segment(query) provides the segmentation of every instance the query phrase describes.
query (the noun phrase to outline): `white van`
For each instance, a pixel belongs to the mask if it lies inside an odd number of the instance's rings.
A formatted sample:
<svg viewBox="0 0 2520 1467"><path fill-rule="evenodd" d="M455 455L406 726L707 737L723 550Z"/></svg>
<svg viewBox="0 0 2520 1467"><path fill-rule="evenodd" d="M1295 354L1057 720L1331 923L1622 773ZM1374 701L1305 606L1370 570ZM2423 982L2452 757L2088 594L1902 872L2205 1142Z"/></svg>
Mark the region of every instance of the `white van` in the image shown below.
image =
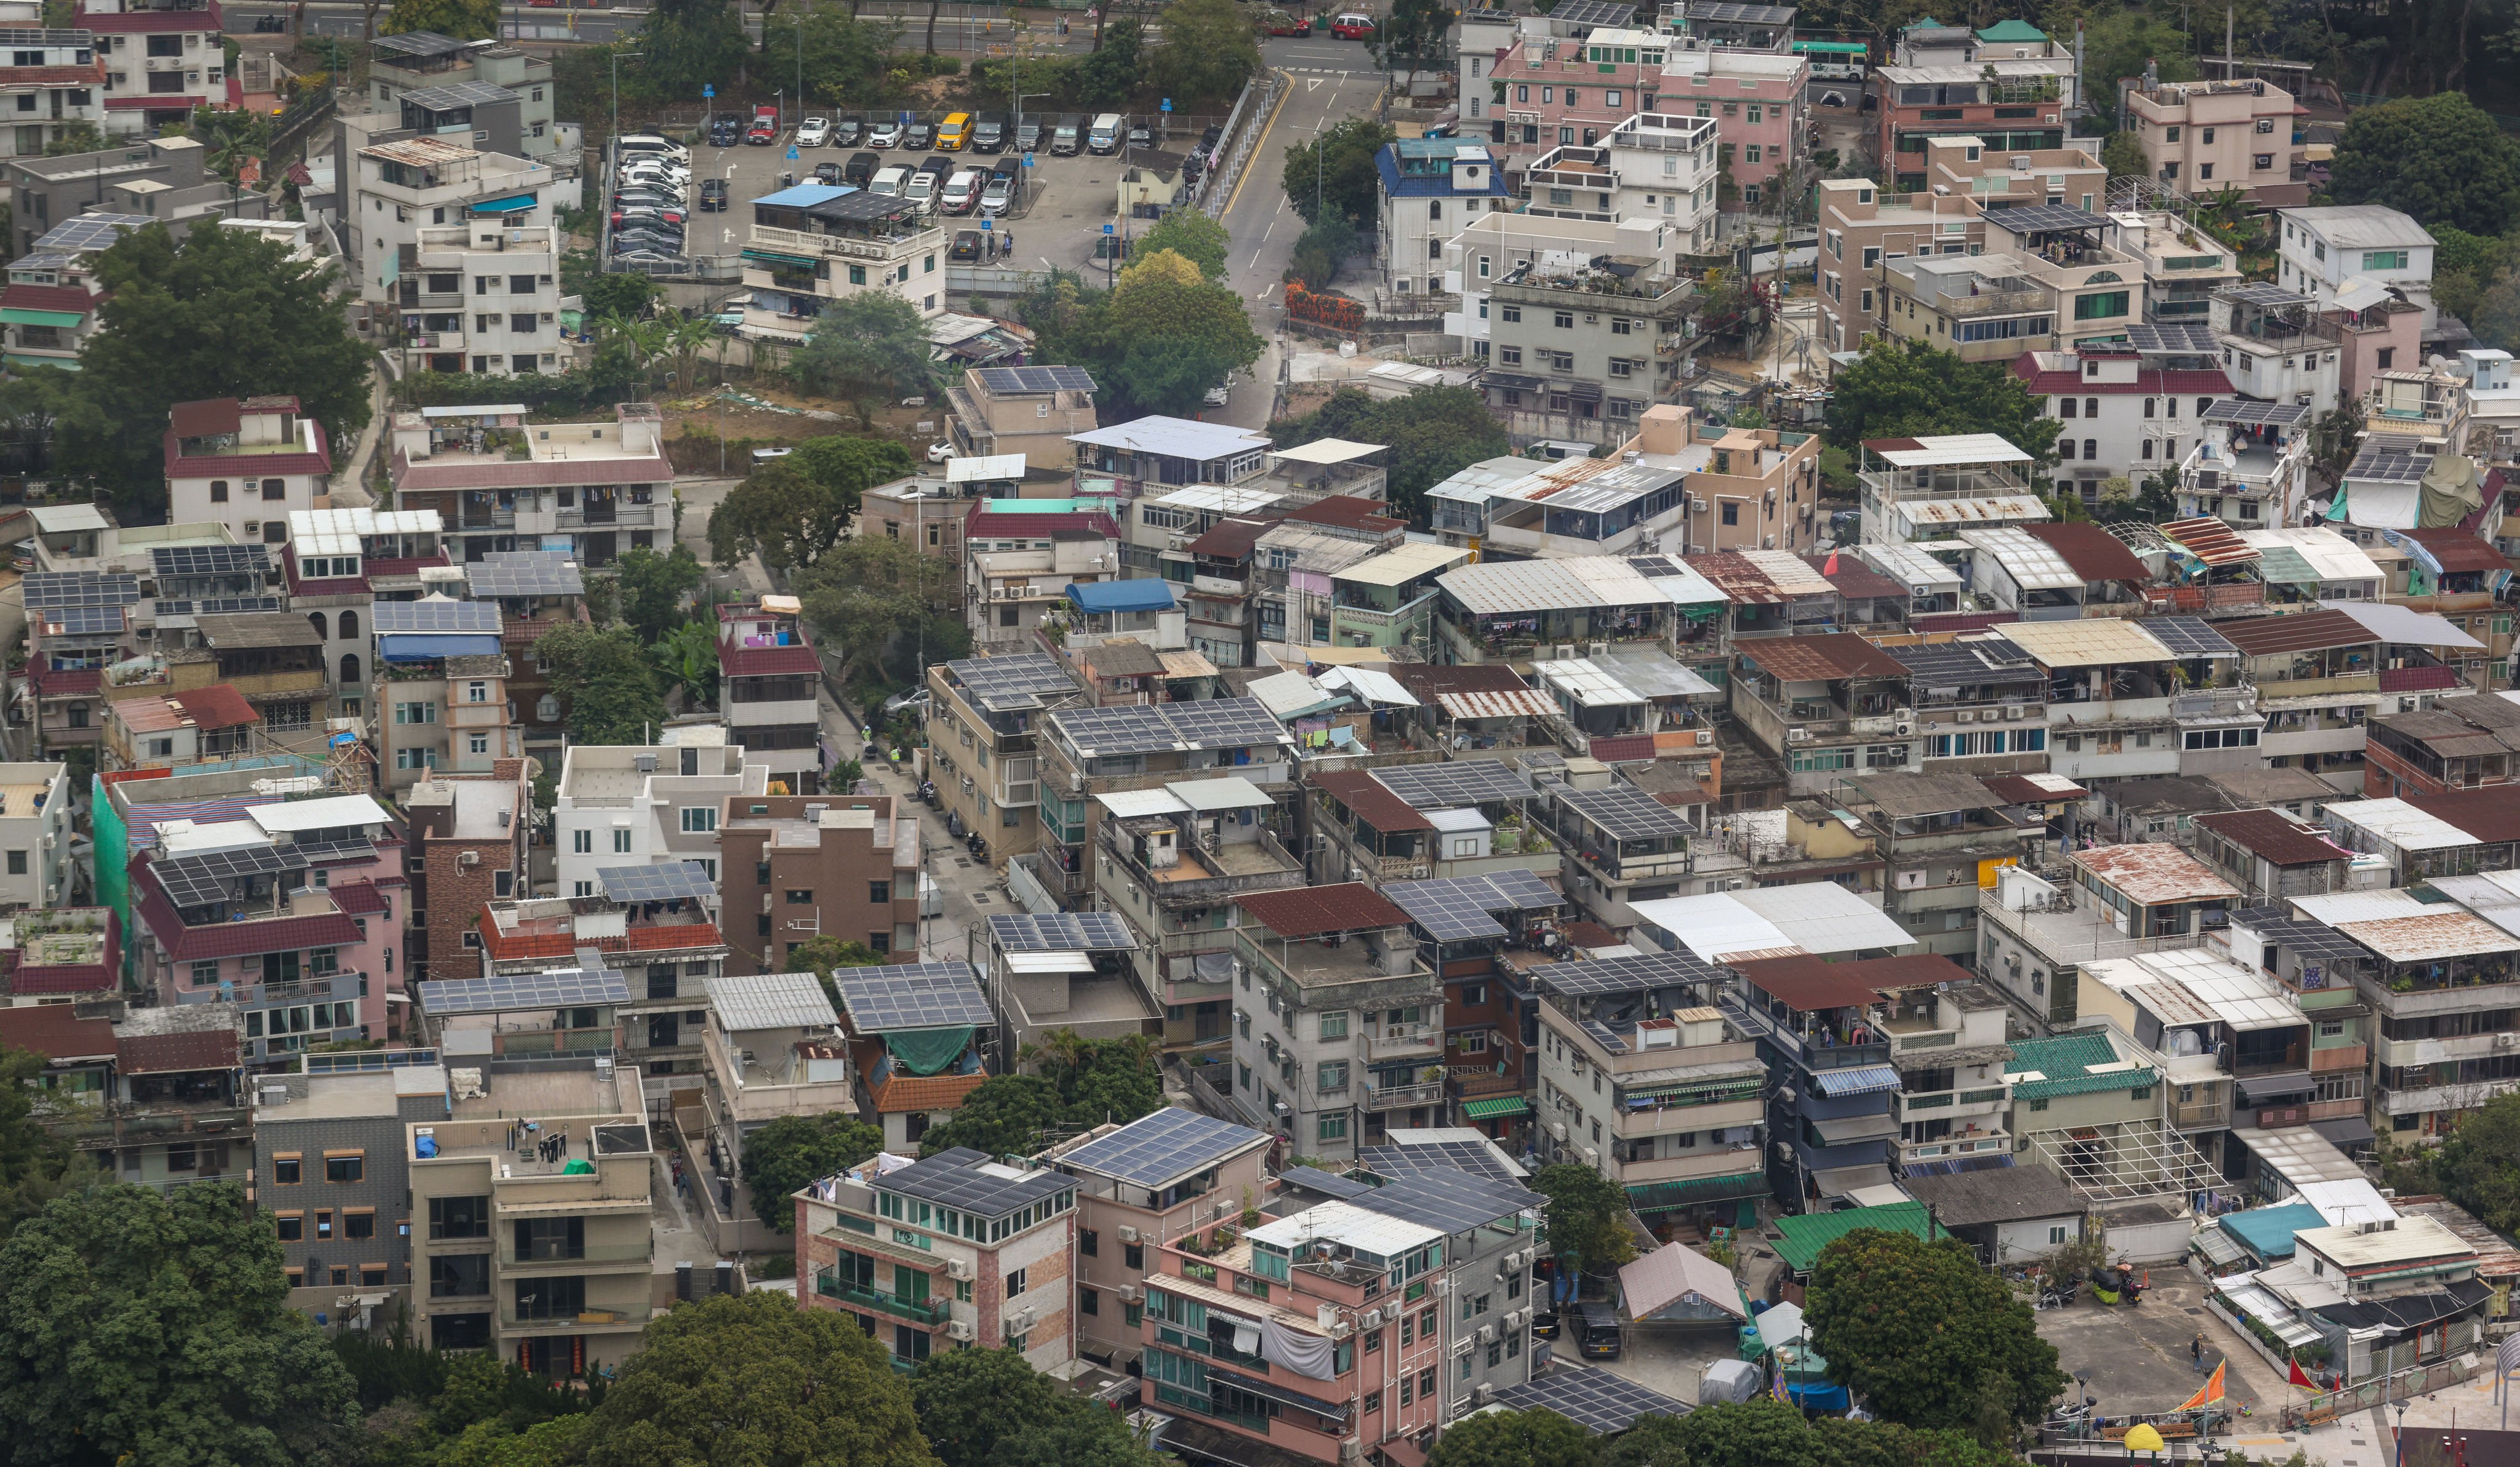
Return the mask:
<svg viewBox="0 0 2520 1467"><path fill-rule="evenodd" d="M1088 135L1088 146L1095 155L1110 155L1117 151L1124 123L1122 116L1116 113L1103 113L1095 118Z"/></svg>
<svg viewBox="0 0 2520 1467"><path fill-rule="evenodd" d="M900 196L910 176L910 170L902 166L888 166L878 171L867 186L867 191L874 195L893 197Z"/></svg>
<svg viewBox="0 0 2520 1467"><path fill-rule="evenodd" d="M977 202L981 186L982 175L972 169L955 172L944 186L940 196L940 206L944 212L952 214L967 214Z"/></svg>
<svg viewBox="0 0 2520 1467"><path fill-rule="evenodd" d="M654 135L633 135L619 138L615 144L616 156L625 160L634 156L645 155L662 156L677 162L687 162L690 156L688 149L663 137Z"/></svg>

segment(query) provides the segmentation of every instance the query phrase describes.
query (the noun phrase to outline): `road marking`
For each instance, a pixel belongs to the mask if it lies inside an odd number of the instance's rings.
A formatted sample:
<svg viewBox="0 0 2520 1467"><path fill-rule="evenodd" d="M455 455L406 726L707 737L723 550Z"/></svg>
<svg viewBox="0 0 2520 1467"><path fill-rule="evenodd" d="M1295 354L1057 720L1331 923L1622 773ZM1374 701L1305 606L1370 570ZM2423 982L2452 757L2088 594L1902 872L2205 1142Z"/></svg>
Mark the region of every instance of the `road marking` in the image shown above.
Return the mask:
<svg viewBox="0 0 2520 1467"><path fill-rule="evenodd" d="M1306 89L1308 93L1316 89L1323 84L1323 78L1317 75L1306 77Z"/></svg>
<svg viewBox="0 0 2520 1467"><path fill-rule="evenodd" d="M1241 193L1255 170L1250 164L1258 158L1269 135L1292 91L1289 87L1281 94L1258 138L1254 140L1245 155L1245 164L1226 204L1224 212L1230 215L1237 207Z"/></svg>

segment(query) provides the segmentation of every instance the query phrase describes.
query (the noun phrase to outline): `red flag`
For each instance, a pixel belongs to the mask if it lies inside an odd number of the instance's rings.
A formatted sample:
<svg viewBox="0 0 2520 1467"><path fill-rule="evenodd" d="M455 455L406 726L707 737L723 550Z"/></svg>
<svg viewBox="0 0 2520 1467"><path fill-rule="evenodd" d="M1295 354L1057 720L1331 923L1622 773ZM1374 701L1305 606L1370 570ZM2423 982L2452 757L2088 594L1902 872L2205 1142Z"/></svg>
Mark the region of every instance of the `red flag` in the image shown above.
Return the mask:
<svg viewBox="0 0 2520 1467"><path fill-rule="evenodd" d="M1839 572L1839 556L1837 551L1832 550L1822 568L1823 576L1833 576Z"/></svg>
<svg viewBox="0 0 2520 1467"><path fill-rule="evenodd" d="M2297 1359L2290 1359L2288 1363L2288 1384L2315 1391L2318 1387L2305 1373Z"/></svg>

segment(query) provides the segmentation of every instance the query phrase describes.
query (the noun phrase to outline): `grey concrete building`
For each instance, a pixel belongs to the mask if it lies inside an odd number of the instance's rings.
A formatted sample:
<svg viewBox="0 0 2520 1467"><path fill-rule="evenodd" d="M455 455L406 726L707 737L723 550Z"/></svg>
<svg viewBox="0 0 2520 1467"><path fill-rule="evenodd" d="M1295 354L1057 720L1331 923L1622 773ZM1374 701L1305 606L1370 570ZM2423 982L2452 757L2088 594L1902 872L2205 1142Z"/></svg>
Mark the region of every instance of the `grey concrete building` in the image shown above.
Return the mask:
<svg viewBox="0 0 2520 1467"><path fill-rule="evenodd" d="M379 111L395 111L415 93L439 92L472 83L502 89L516 99L514 145L493 138L474 147L551 161L564 142L554 118L551 62L494 42L464 42L428 30L376 38L368 79L369 106Z"/></svg>
<svg viewBox="0 0 2520 1467"><path fill-rule="evenodd" d="M12 257L33 251L36 242L65 220L89 212L132 215L168 221L179 235L192 219L207 215L260 220L268 215L262 198L250 192L240 194L203 170L203 146L189 137L138 139L119 147L61 156L17 156L6 159L4 176L11 209Z"/></svg>
<svg viewBox="0 0 2520 1467"><path fill-rule="evenodd" d="M257 1205L279 1235L294 1307L312 1312L377 1311L405 1297L410 1280L409 1166L403 1127L443 1121L450 1114L446 1073L431 1049L307 1055L316 1072L257 1076L251 1094ZM345 1289L359 1298L343 1305Z"/></svg>

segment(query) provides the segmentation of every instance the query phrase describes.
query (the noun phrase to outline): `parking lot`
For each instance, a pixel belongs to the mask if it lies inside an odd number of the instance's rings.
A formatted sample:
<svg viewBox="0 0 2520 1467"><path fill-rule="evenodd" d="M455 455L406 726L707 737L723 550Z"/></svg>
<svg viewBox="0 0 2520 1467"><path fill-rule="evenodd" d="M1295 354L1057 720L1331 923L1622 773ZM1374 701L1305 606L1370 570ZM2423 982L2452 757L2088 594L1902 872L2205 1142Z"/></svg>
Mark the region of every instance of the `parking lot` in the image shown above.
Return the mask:
<svg viewBox="0 0 2520 1467"><path fill-rule="evenodd" d="M1117 224L1117 192L1122 175L1144 154L1125 148L1111 156L1058 156L1039 151L1023 175L1028 185L1012 210L997 221L996 230L1012 232L1018 244L1012 263L1025 268L1102 269L1097 250L1104 224ZM934 150L876 150L866 146L803 148L790 159L794 126L783 128L775 145L693 146L694 203L700 180L720 177L728 182L731 206L726 212L694 212L687 227L686 249L693 255L731 255L740 250L750 220L748 201L779 191L783 174L810 181L817 163L843 165L855 152L876 152L883 166L915 167ZM1167 136L1158 119L1156 152L1166 156L1168 172L1208 124L1223 122L1223 115L1174 119ZM942 154L957 167L986 172L999 158L987 154ZM980 227L977 215L939 219L949 231ZM1043 120L1055 126L1058 114L1047 113ZM1081 115L1080 128L1092 120Z"/></svg>

